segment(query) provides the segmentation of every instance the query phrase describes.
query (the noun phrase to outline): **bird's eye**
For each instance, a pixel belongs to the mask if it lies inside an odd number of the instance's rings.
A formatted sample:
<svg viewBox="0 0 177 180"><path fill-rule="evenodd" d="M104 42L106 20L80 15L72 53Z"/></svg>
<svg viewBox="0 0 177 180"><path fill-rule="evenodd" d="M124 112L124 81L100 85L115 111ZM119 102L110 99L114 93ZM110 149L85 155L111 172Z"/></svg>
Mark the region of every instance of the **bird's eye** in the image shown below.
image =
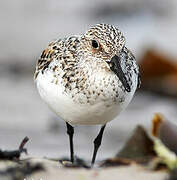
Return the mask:
<svg viewBox="0 0 177 180"><path fill-rule="evenodd" d="M96 40L92 40L91 44L92 42L92 47L96 49L98 49L99 45L99 44Z"/></svg>

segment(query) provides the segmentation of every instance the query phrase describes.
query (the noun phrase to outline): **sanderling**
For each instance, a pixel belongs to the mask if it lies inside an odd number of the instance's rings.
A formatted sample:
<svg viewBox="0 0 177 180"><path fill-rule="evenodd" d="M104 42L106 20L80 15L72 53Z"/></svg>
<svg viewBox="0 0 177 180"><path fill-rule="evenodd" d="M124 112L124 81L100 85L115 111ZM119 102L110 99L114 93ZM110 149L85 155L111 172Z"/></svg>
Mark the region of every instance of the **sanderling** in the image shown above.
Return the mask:
<svg viewBox="0 0 177 180"><path fill-rule="evenodd" d="M135 58L129 49L126 48L125 43L125 38L120 30L111 25L105 24L97 24L89 29L85 34L75 36L71 36L67 38L54 40L48 46L42 53L37 63L34 77L40 95L53 111L66 122L67 129L67 133L69 136L70 144L71 162L74 163L74 158L73 139L74 129L72 125L102 125L99 133L94 142L94 150L91 164L93 165L95 161L97 152L102 140L102 136L107 122L113 120L121 111L125 109L131 100L136 90L139 83L139 70Z"/></svg>

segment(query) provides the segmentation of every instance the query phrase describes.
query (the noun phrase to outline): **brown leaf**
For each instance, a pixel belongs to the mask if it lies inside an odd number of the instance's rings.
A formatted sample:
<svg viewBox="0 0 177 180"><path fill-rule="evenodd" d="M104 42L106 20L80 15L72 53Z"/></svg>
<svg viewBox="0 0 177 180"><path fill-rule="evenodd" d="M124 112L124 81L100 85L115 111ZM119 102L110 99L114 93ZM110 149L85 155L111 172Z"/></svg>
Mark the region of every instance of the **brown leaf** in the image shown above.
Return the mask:
<svg viewBox="0 0 177 180"><path fill-rule="evenodd" d="M127 142L123 148L116 156L118 157L130 159L134 160L138 162L147 162L148 160L156 155L153 149L153 141L151 140L142 126L137 126L133 134L129 140Z"/></svg>
<svg viewBox="0 0 177 180"><path fill-rule="evenodd" d="M140 67L141 79L142 83L141 87L146 90L149 90L155 92L161 93L163 94L177 97L177 65L173 59L162 54L162 52L158 53L158 52L151 49L149 50L148 50L140 61L139 65Z"/></svg>
<svg viewBox="0 0 177 180"><path fill-rule="evenodd" d="M151 140L142 126L137 126L133 134L124 146L121 151L117 154L115 158L109 159L104 162L103 162L102 166L107 166L124 165L128 165L132 163L136 163L145 164L147 163L155 157L156 157L156 154L153 149L153 141Z"/></svg>

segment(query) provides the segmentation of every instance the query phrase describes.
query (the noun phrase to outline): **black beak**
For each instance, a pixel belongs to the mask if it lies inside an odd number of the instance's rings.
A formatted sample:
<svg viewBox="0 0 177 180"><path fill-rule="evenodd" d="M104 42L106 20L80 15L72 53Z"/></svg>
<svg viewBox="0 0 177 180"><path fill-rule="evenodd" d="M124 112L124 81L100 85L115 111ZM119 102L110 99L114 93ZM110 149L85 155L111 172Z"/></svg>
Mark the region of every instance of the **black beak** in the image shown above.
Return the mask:
<svg viewBox="0 0 177 180"><path fill-rule="evenodd" d="M122 72L122 68L120 64L120 56L119 58L116 54L111 60L110 65L111 63L111 65L110 69L117 75L124 87L127 92L130 92L131 90L130 86L126 77L123 71Z"/></svg>

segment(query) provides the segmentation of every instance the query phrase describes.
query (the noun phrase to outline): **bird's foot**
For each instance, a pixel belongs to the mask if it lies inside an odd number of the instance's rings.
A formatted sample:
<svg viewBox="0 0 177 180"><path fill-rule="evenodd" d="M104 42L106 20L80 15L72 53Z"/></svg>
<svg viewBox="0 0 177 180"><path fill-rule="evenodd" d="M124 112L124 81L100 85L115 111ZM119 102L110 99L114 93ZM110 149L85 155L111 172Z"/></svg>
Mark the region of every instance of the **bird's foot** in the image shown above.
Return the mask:
<svg viewBox="0 0 177 180"><path fill-rule="evenodd" d="M71 159L65 158L63 158L58 161L65 167L70 168L90 168L90 166L88 166L88 165L84 160L79 158L75 156L73 164L70 160Z"/></svg>

